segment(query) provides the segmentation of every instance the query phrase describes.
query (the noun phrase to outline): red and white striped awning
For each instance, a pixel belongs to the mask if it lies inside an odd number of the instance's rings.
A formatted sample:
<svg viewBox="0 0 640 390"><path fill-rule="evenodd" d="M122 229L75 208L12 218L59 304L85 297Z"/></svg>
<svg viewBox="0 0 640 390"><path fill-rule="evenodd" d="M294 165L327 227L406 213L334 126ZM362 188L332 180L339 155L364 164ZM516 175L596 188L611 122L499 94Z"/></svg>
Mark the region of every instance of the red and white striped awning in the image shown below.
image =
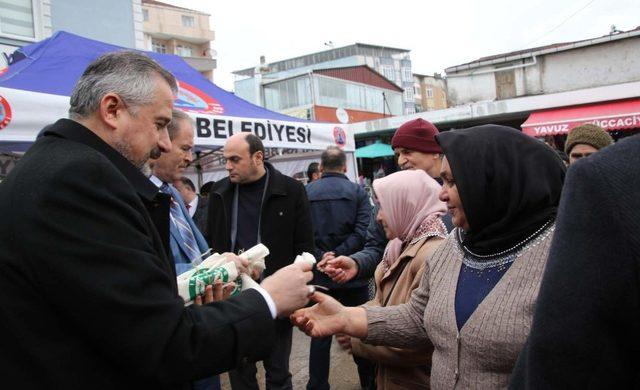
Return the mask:
<svg viewBox="0 0 640 390"><path fill-rule="evenodd" d="M546 110L532 113L526 121L521 126L524 133L535 137L549 135L566 134L573 128L588 123L593 123L609 131L636 128L640 128L640 99L626 100Z"/></svg>

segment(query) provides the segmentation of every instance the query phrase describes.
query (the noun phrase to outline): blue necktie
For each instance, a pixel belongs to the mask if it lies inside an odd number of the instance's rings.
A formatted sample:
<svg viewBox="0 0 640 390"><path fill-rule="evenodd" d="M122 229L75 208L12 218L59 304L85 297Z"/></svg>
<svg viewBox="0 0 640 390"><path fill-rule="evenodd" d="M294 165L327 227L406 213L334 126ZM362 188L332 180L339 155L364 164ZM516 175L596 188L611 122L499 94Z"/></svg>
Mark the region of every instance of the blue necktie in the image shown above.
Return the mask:
<svg viewBox="0 0 640 390"><path fill-rule="evenodd" d="M179 231L179 233L183 240L184 245L187 249L187 255L190 262L200 257L200 253L198 247L195 237L177 202L167 184L165 182L160 188L161 192L171 195L170 214L171 220Z"/></svg>

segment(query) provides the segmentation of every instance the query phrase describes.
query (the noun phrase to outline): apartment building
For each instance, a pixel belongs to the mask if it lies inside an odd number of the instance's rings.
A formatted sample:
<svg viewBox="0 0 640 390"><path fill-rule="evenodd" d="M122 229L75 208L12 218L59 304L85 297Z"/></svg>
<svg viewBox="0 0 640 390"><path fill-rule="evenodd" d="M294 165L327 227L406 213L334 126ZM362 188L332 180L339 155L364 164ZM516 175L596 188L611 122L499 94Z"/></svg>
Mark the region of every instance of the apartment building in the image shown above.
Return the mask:
<svg viewBox="0 0 640 390"><path fill-rule="evenodd" d="M414 92L416 112L436 110L447 108L447 103L446 82L437 72L433 75L424 75L415 73L413 74L414 84L413 88Z"/></svg>
<svg viewBox="0 0 640 390"><path fill-rule="evenodd" d="M402 106L400 112L393 112L393 115L401 115L415 113L415 104L413 92L413 77L409 50L361 43L356 43L351 45L327 50L271 63L262 62L257 66L235 71L236 80L234 85L236 94L244 99L265 107L264 98L264 84L276 81L300 76L316 70L320 70L366 66L383 77L403 91L401 98Z"/></svg>
<svg viewBox="0 0 640 390"><path fill-rule="evenodd" d="M183 57L188 64L200 72L212 82L216 66L216 54L212 46L215 36L214 31L210 29L209 14L152 0L142 0L142 14L145 50L168 54L174 54Z"/></svg>

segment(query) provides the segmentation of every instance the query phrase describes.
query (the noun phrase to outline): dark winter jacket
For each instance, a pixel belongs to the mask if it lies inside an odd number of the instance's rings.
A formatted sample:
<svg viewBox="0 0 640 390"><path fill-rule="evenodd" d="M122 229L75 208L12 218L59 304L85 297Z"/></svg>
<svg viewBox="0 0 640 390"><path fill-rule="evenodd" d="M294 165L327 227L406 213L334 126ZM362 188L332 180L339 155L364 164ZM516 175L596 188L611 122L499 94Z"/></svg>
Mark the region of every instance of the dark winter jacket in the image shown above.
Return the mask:
<svg viewBox="0 0 640 390"><path fill-rule="evenodd" d="M269 176L264 203L262 204L260 230L261 243L268 247L270 254L266 259L266 267L264 276L269 276L279 269L292 263L296 256L304 252L314 253L313 233L309 211L309 205L304 187L300 182L279 172L269 163L265 161L265 167L269 172ZM231 183L228 177L215 183L212 188L209 198L208 230L206 238L215 253L232 252L231 241L231 234L232 206L235 190L235 184Z"/></svg>
<svg viewBox="0 0 640 390"><path fill-rule="evenodd" d="M347 256L356 251L362 249L371 212L371 207L368 195L360 186L352 182L342 173L325 172L320 179L307 185L306 189L310 204L316 250L315 255L319 261L325 252L333 251L336 257L343 255ZM334 283L324 274L315 271L314 282L331 288L347 288L366 284L366 281L356 281L340 285Z"/></svg>

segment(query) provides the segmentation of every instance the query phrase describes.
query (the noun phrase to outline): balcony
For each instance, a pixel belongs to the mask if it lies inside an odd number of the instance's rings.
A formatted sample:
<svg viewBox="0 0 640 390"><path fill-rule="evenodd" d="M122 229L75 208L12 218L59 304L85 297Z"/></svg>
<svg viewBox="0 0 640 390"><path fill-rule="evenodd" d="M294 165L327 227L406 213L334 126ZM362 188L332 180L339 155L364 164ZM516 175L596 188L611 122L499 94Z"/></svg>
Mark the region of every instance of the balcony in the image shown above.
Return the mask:
<svg viewBox="0 0 640 390"><path fill-rule="evenodd" d="M216 69L217 64L217 60L209 57L182 57L189 65L195 69L200 72L204 72L209 71Z"/></svg>
<svg viewBox="0 0 640 390"><path fill-rule="evenodd" d="M186 27L176 24L166 24L160 23L144 22L143 27L143 31L151 36L151 37L162 40L178 39L187 42L195 44L202 44L213 41L215 39L215 35L214 31L192 27Z"/></svg>

